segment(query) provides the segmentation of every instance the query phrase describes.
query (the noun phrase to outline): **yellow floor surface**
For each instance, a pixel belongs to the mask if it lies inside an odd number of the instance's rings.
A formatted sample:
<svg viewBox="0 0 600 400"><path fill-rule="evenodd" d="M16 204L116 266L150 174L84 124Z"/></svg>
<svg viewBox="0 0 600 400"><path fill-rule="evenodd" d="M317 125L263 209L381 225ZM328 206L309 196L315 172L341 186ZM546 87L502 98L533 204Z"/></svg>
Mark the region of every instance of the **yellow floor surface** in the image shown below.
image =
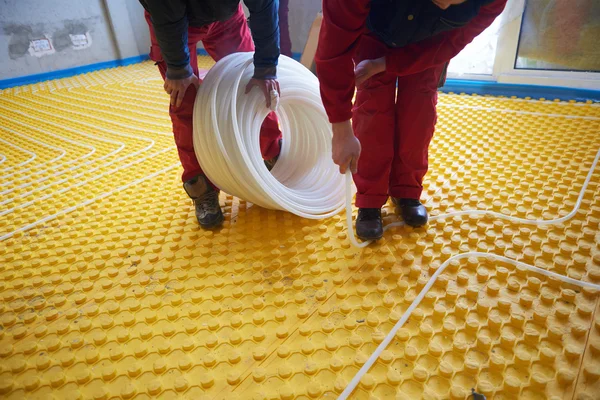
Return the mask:
<svg viewBox="0 0 600 400"><path fill-rule="evenodd" d="M172 399L333 399L338 395L399 318L437 267L452 255L470 251L495 253L588 282L600 283L600 171L595 171L578 213L566 223L529 227L486 217L458 217L436 221L421 229L395 228L381 242L360 251L349 244L343 214L323 221L308 221L283 212L268 211L222 194L226 220L223 230L211 233L198 229L191 203L184 193L167 110L168 99L153 63L145 63L0 91L0 397L7 399ZM600 294L485 258L456 262L447 269L353 394L354 399L467 399L472 388L492 399L600 399ZM525 218L554 219L571 211L600 144L600 105L445 94L440 96L438 129L430 151L431 164L423 197L432 216L462 209L485 209ZM390 204L384 208L385 223L399 220Z"/></svg>

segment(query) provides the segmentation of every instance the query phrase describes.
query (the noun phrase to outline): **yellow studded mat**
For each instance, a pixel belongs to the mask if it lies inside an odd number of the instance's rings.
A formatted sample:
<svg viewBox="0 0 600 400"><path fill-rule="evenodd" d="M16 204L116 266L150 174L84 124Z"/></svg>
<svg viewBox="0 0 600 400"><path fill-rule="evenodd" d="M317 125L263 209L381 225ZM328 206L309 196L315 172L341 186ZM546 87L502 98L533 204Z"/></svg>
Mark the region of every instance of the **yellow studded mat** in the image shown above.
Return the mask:
<svg viewBox="0 0 600 400"><path fill-rule="evenodd" d="M453 255L471 251L490 252L593 283L600 284L600 171L595 171L575 218L558 225L526 226L486 217L465 216L435 221L422 229L394 228L378 243L362 251L349 246L344 214L322 221L304 220L287 213L264 210L227 195L220 197L227 218L223 229L215 233L198 229L191 203L181 186L179 166L160 75L152 63L145 63L0 91L0 399L75 399L335 399L403 313L439 265ZM495 261L468 258L449 266L355 391L354 399L466 399L472 388L491 399L600 399L600 294ZM523 218L554 219L571 212L600 144L600 105L590 104L445 94L440 95L437 133L430 149L430 168L423 197L432 216L462 209L485 209ZM385 224L397 220L392 204L383 209ZM210 68L211 60L199 58L201 68Z"/></svg>

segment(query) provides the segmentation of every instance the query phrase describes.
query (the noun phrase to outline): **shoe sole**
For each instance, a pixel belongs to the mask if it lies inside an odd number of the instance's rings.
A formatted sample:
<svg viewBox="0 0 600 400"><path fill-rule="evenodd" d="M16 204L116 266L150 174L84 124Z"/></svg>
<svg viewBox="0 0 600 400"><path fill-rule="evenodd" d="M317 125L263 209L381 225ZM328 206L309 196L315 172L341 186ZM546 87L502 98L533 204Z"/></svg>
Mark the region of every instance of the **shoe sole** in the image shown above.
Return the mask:
<svg viewBox="0 0 600 400"><path fill-rule="evenodd" d="M428 221L426 221L422 224L414 224L410 223L403 218L403 220L407 226L409 226L413 228L419 228L424 226L427 225Z"/></svg>
<svg viewBox="0 0 600 400"><path fill-rule="evenodd" d="M214 229L219 227L223 224L224 220L224 216L221 214L220 218L214 221L213 223L209 224L205 224L199 223L201 227L201 228L209 230L210 229Z"/></svg>
<svg viewBox="0 0 600 400"><path fill-rule="evenodd" d="M373 237L369 238L363 237L357 234L357 237L362 240L365 241L377 241L383 238L383 235L377 237Z"/></svg>

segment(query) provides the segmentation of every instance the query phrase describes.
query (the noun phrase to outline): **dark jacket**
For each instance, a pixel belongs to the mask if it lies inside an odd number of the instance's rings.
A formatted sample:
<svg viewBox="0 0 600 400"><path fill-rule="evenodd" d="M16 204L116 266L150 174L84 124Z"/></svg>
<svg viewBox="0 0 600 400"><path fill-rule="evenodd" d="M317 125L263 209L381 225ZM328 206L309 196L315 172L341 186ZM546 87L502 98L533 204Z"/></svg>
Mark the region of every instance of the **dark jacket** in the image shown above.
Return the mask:
<svg viewBox="0 0 600 400"><path fill-rule="evenodd" d="M152 22L162 55L168 67L166 76L171 79L180 79L188 77L193 73L189 63L188 36L187 38L188 26L199 27L218 21L225 21L234 15L238 8L240 0L139 0L142 5L151 16ZM250 12L249 24L256 50L254 57L255 72L254 77L262 79L275 78L279 51L278 0L243 0Z"/></svg>
<svg viewBox="0 0 600 400"><path fill-rule="evenodd" d="M491 3L495 0L468 0L464 3L452 6L444 11L431 1L421 0L372 0L371 7L367 20L367 27L390 47L403 47L409 44L418 42L443 32L467 25L470 21L478 15L481 6Z"/></svg>
<svg viewBox="0 0 600 400"><path fill-rule="evenodd" d="M426 19L423 7L431 0L323 0L323 20L315 59L323 103L331 123L346 121L352 119L352 100L355 93L355 76L353 59L361 42L361 37L368 32L366 22L381 40L392 45L382 54L373 54L374 58L385 55L386 65L386 73L398 76L407 76L417 74L428 69L444 65L456 55L477 36L493 23L497 16L501 14L508 0L477 1L477 5L481 5L476 16L461 13L451 18L455 10L450 10L458 5L452 6L445 12L433 13ZM440 23L457 22L463 23L470 18L467 24L453 29L440 28ZM422 21L430 28L420 28L403 21ZM410 9L407 5L413 6L419 13L405 14ZM451 19L442 21L442 17Z"/></svg>

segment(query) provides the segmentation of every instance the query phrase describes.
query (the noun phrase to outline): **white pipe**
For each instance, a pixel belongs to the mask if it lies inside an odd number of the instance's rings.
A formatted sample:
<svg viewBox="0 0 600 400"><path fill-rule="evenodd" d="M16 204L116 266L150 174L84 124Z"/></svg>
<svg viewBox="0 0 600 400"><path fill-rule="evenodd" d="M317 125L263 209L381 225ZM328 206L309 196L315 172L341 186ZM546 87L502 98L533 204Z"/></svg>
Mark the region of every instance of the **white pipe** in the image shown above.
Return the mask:
<svg viewBox="0 0 600 400"><path fill-rule="evenodd" d="M337 400L344 400L352 393L361 380L392 340L396 333L408 319L440 275L451 262L470 257L487 257L502 261L573 285L600 290L600 285L574 279L524 263L491 253L473 252L469 252L453 256L444 262L435 272L409 307L366 362L356 374ZM489 216L515 223L534 225L545 225L562 223L572 218L580 208L581 203L600 157L600 148L592 163L573 209L567 215L551 220L530 220L511 216L487 210L473 210L459 211L431 217L430 222L446 218L469 215ZM350 188L352 184L352 178L349 172L346 176L346 210L348 234L350 240L353 245L360 248L370 245L371 241L367 241L359 243L356 239L352 221L352 193ZM384 231L393 227L404 226L404 221L385 225Z"/></svg>
<svg viewBox="0 0 600 400"><path fill-rule="evenodd" d="M92 135L76 129L70 128L64 125L57 124L48 120L44 120L45 124L52 126L58 130L70 132L76 136L80 136L117 146L117 150L110 155L115 154L125 148L125 143L104 138L100 136ZM26 118L31 118L31 115L20 111L5 107L0 104L0 109L20 115ZM13 121L30 129L36 129L33 126L18 119L14 119ZM39 111L26 106L22 106L34 112ZM88 165L95 161L90 160L82 165ZM45 133L51 133L45 129L39 129ZM97 128L92 127L92 130L102 128L95 127ZM111 134L115 132L107 132ZM130 135L123 135L127 137Z"/></svg>
<svg viewBox="0 0 600 400"><path fill-rule="evenodd" d="M596 154L578 197L574 208L569 213L562 217L550 220L532 220L515 217L492 211L484 210L468 210L452 212L431 217L428 221L432 222L441 219L469 215L489 216L511 222L532 225L541 225L558 224L568 220L574 216L580 206L586 190L600 157L600 148ZM350 174L346 174L346 210L349 240L355 247L364 248L373 241L358 242L354 233L352 221L352 203L351 192L352 178ZM395 222L384 226L384 232L393 227L405 226L405 222Z"/></svg>
<svg viewBox="0 0 600 400"><path fill-rule="evenodd" d="M173 133L168 131L166 132L147 128L148 122L147 120L138 119L124 115L121 113L112 113L115 117L135 120L137 122L143 123L144 127L143 128L138 126L125 124L118 121L118 119L107 119L97 115L99 113L105 113L107 112L96 107L86 107L79 104L80 100L74 100L75 104L72 102L67 102L61 101L53 97L51 103L51 104L41 102L31 99L27 99L28 102L47 108L52 108L58 110L63 110L64 108L53 106L53 104L63 104L69 108L69 114L80 116L86 120L90 119L100 121L109 124L115 125L119 127L125 127L132 130L144 133L150 133L171 138ZM170 129L172 128L172 124L163 120L163 122L155 125ZM77 107L78 107L95 112L94 114L75 111ZM147 115L157 118L157 114L146 114ZM85 124L80 120L76 120L79 122ZM165 114L163 109L163 115Z"/></svg>
<svg viewBox="0 0 600 400"><path fill-rule="evenodd" d="M204 82L202 86L202 100L212 107L196 107L194 115L200 116L203 110L210 109L212 114L203 115L206 125L196 130L194 139L197 151L201 147L207 154L202 153L203 167L205 158L214 161L218 168L213 168L210 176L216 183L221 179L228 184L232 194L240 193L246 198L244 190L249 189L253 193L246 193L258 203L271 208L284 209L309 218L323 218L338 212L335 202L336 195L339 191L339 182L332 177L331 170L319 157L323 151L329 158L330 140L330 133L322 124L328 125L318 101L306 99L314 94L315 82L310 82L311 87L300 87L294 83L305 82L306 77L298 79L301 71L297 70L283 58L280 70L283 93L281 101L283 109L279 114L284 131L297 133L306 127L301 120L306 118L313 123L309 126L319 132L304 130L303 134L307 136L313 134L313 140L294 136L286 137L281 159L272 173L281 180L288 179L299 188L294 191L287 191L278 186L278 182L262 169L263 165L257 148L259 127L268 111L261 106L262 94L254 93L244 99L241 93L245 82L249 79L250 61L238 57L237 62L243 61L242 74L234 71L240 64L212 74L215 86L223 85L220 90L225 90L230 96L222 96ZM347 398L419 304L440 275L451 262L471 257L484 257L499 260L574 285L600 290L600 285L577 280L495 254L478 252L468 252L451 257L439 267L400 319L341 394L338 399ZM572 218L580 207L584 194L600 157L600 149L592 164L573 210L564 216L553 220L529 220L483 210L460 211L432 217L430 221L464 215L486 215L518 223L540 225L560 223ZM178 163L46 217L0 237L0 241L10 238L16 233L24 231L146 180L176 168ZM356 247L366 247L370 242L358 243L354 235L352 219L352 203L353 189L351 176L346 174L346 209L349 239ZM542 113L469 106L457 106L461 108L546 116ZM105 173L102 176L144 161L149 158L169 150L168 148ZM309 168L300 168L301 174L296 170L298 166L285 161L286 157L297 163L298 159L315 163ZM250 183L234 175L244 171L244 168L250 168ZM4 142L32 155L30 159L9 169L27 164L36 158L33 153L0 139ZM326 210L313 204L318 195L327 201ZM591 117L550 114L554 117L599 120ZM218 77L224 75L236 78L222 82ZM405 224L400 222L387 225L384 230ZM229 142L218 135L233 133ZM323 146L323 148L301 148L310 144ZM328 182L334 184L334 188L328 196ZM316 183L322 183L317 191L310 188ZM250 186L257 183L266 185L261 189ZM236 116L230 125L229 111ZM239 157L229 157L227 152L238 153ZM208 146L198 138L212 140ZM208 135L210 129L216 127L214 136ZM87 181L74 186L83 186ZM296 147L288 143L300 145Z"/></svg>
<svg viewBox="0 0 600 400"><path fill-rule="evenodd" d="M12 237L17 233L24 232L44 223L55 219L60 216L68 213L119 192L152 178L172 170L180 166L180 164L176 163L158 171L103 193L91 199L86 200L73 206L63 209L55 213L42 218L26 225L18 228L13 231L0 235L0 242L1 242ZM142 158L135 159L135 161L129 163L118 167L106 172L102 175L109 175L119 171L141 163L158 155L160 155L172 150L174 148L167 148L157 152L146 156Z"/></svg>
<svg viewBox="0 0 600 400"><path fill-rule="evenodd" d="M14 148L18 149L18 150L30 155L31 157L25 161L13 166L4 168L0 171L8 171L25 165L33 161L37 156L36 154L19 146L0 138L0 142L5 143L5 144Z"/></svg>
<svg viewBox="0 0 600 400"><path fill-rule="evenodd" d="M47 165L47 170L53 170L76 162L80 160L84 160L92 155L96 152L96 147L72 140L64 136L58 135L44 129L38 129L28 124L19 121L19 123L23 125L28 127L33 130L39 130L42 135L47 135L55 138L62 141L78 146L90 149L88 153L70 160L48 166ZM0 177L0 179L5 179L13 176L18 173L21 174L28 171L35 169L34 167L30 167L22 169L17 172L11 174L7 174ZM26 175L19 178L23 180L28 180L32 175ZM11 182L3 183L0 186L10 185L14 181L9 181ZM40 164L37 165L38 169Z"/></svg>
<svg viewBox="0 0 600 400"><path fill-rule="evenodd" d="M29 187L34 184L38 184L47 180L61 175L67 172L70 172L86 164L83 164L75 168L70 168L36 180L35 181L22 184L10 189L0 192L0 195L7 194L18 189ZM81 173L76 176L70 176L57 182L47 185L41 187L37 187L33 190L22 194L17 197L0 202L0 205L5 205L17 199L25 197L54 185L61 184L70 179L75 179L85 174ZM117 124L112 120L107 119L89 114L85 114L74 110L71 104L64 102L58 101L58 103L63 103L67 106L71 106L70 113L73 114L88 118L91 117L96 120L109 124ZM161 136L172 136L171 134L146 128L144 129L129 125L119 124L131 130L154 133ZM37 105L44 106L60 110L60 108L49 106L31 99L27 100ZM86 109L92 110L92 109L86 106ZM162 124L166 128L168 124ZM57 164L52 167L55 168L59 165ZM93 126L85 123L83 123L84 125ZM34 127L28 126L32 129L36 129ZM93 171L86 171L86 174ZM138 122L143 122L142 120L138 120ZM48 132L48 134L53 135L52 133ZM57 101L53 99L55 103Z"/></svg>
<svg viewBox="0 0 600 400"><path fill-rule="evenodd" d="M79 124L89 127L92 130L97 130L123 137L149 142L149 145L141 149L123 156L111 161L95 167L91 170L86 171L34 189L25 194L18 196L14 199L7 200L6 203L10 203L16 199L22 198L30 195L34 193L63 183L69 180L72 180L89 173L138 155L151 149L155 144L154 140L144 137L126 134L109 129L96 126L78 120ZM60 194L98 179L107 173L103 173L86 180L80 181L73 185L61 188L60 190L43 195L25 203L20 204L10 209L0 211L0 216L2 216L23 208L35 203L52 197L57 194ZM124 148L125 144L107 139L94 136L86 133L62 126L46 120L45 123L52 125L58 128L71 131L86 137L91 137L97 140L121 145L120 149ZM41 110L37 110L25 105L20 105L24 108L29 109L33 112L37 112L51 116L51 114ZM91 160L80 165L89 165L95 162L95 160ZM65 172L52 173L52 177L57 177ZM7 109L13 112L24 115L21 111ZM0 108L5 108L1 105Z"/></svg>
<svg viewBox="0 0 600 400"><path fill-rule="evenodd" d="M575 119L579 119L591 121L600 121L600 117L586 116L580 116L564 114L532 112L519 110L505 109L490 107L476 106L462 105L446 104L442 104L437 107L447 108L451 108L470 109L480 111L486 111L504 113L515 113L521 115L539 116L559 118Z"/></svg>
<svg viewBox="0 0 600 400"><path fill-rule="evenodd" d="M28 135L18 132L4 126L0 126L0 129L8 132L14 136L18 136L24 139L41 146L59 152L59 155L49 160L40 163L36 165L36 168L40 168L45 165L52 164L56 165L58 160L62 159L68 152L63 148L62 148L48 144L38 139L34 139ZM8 194L15 190L16 190L32 183L18 185L10 189L7 189L3 191L0 191L0 196ZM0 205L3 204L1 201Z"/></svg>
<svg viewBox="0 0 600 400"><path fill-rule="evenodd" d="M164 109L158 114L155 112L147 112L136 110L136 115L144 116L156 120L156 121L145 119L136 118L128 114L123 114L115 104L110 105L110 111L97 108L98 101L94 102L83 98L79 95L75 98L57 92L53 94L51 101L58 104L63 104L67 107L74 107L73 103L76 103L75 107L90 111L97 114L98 112L111 115L115 117L121 118L137 122L145 126L149 124L160 127L167 128L171 128L172 124L163 117L167 115ZM100 120L105 120L95 114L94 117ZM116 118L109 121L113 123L118 123ZM72 101L64 101L59 99L61 98L66 98ZM90 114L86 114L87 117L92 116L91 112ZM117 109L113 113L113 108ZM90 104L90 106L83 105L85 104Z"/></svg>
<svg viewBox="0 0 600 400"><path fill-rule="evenodd" d="M304 212L286 204L295 200L292 192L282 204L277 188L271 188L269 184L273 180L263 167L258 146L260 125L267 113L261 93L255 93L254 97L245 97L242 91L252 72L250 55L242 53L230 56L217 63L209 72L198 93L194 113L194 142L196 153L210 179L227 192L268 208L283 209L304 217ZM318 146L321 142L314 138L314 130L329 131L329 124L322 114L322 108L304 109L311 95L317 90L318 84L312 77L305 74L301 67L293 67L284 56L280 69L283 111L279 113L285 133L293 129L294 136L284 138L293 144L283 148L282 157L273 172L275 176L285 176L294 168L302 170L305 175L313 171L302 169L302 154L319 154L322 149ZM339 400L347 398L410 316L440 275L451 262L470 257L486 257L498 260L574 285L600 290L600 285L573 279L565 276L495 254L478 252L469 252L452 256L439 267L397 323L340 395ZM551 220L530 220L485 210L458 211L432 217L431 222L441 219L462 216L488 216L516 223L535 225L557 224L572 218L580 207L584 195L600 157L600 148L588 173L574 208L567 215ZM354 234L352 215L353 188L351 174L347 173L345 177L345 189L346 215L349 241L355 246L360 248L370 245L369 241L359 243ZM515 113L524 115L549 116L541 113L472 106L457 106L476 110ZM594 121L600 118L553 114L549 117L575 118ZM294 165L285 162L290 155L290 147L295 152ZM385 226L384 231L405 223L399 222ZM332 163L329 157L329 165L321 164L329 172ZM323 217L328 214L324 212L310 217ZM303 82L302 88L292 83ZM331 186L331 191L337 191L337 186ZM290 120L294 120L295 125L290 125ZM297 95L304 90L304 96ZM295 118L305 118L302 122Z"/></svg>
<svg viewBox="0 0 600 400"><path fill-rule="evenodd" d="M600 103L590 103L563 101L544 100L530 99L515 98L497 97L493 97L488 96L484 97L480 97L487 102L503 102L526 103L530 103L559 106L557 107L566 106L581 107L600 108ZM450 94L450 92L439 93L440 97L448 96L452 96L456 94Z"/></svg>
<svg viewBox="0 0 600 400"><path fill-rule="evenodd" d="M163 113L166 111L164 97L162 94L155 94L149 97L138 98L135 96L130 94L131 90L120 90L111 85L111 99L124 105L130 104L133 102L144 104L144 109L148 110L152 110ZM92 97L92 93L97 94L97 98L102 99L104 92L102 88L97 89L95 88L88 88L84 94ZM151 107L146 104L156 105L156 107ZM77 95L79 95L78 91Z"/></svg>
<svg viewBox="0 0 600 400"><path fill-rule="evenodd" d="M344 179L331 160L331 130L320 97L317 78L302 65L285 56L279 58L278 77L282 90L279 109L277 113L283 133L283 146L279 160L271 172L266 169L259 148L259 133L262 122L268 114L263 93L256 87L247 96L244 92L246 84L253 74L252 53L235 53L221 60L209 71L199 89L194 107L194 146L196 154L208 178L224 191L265 208L284 210L305 218L320 219L338 214L344 207Z"/></svg>
<svg viewBox="0 0 600 400"><path fill-rule="evenodd" d="M508 263L548 277L554 278L563 282L577 286L600 290L600 285L573 279L556 273L501 256L490 253L478 252L469 252L456 255L445 261L435 272L405 312L365 363L356 374L337 399L344 400L352 393L362 378L376 361L392 340L397 332L405 323L433 285L439 276L451 262L471 257L483 257L490 258Z"/></svg>

